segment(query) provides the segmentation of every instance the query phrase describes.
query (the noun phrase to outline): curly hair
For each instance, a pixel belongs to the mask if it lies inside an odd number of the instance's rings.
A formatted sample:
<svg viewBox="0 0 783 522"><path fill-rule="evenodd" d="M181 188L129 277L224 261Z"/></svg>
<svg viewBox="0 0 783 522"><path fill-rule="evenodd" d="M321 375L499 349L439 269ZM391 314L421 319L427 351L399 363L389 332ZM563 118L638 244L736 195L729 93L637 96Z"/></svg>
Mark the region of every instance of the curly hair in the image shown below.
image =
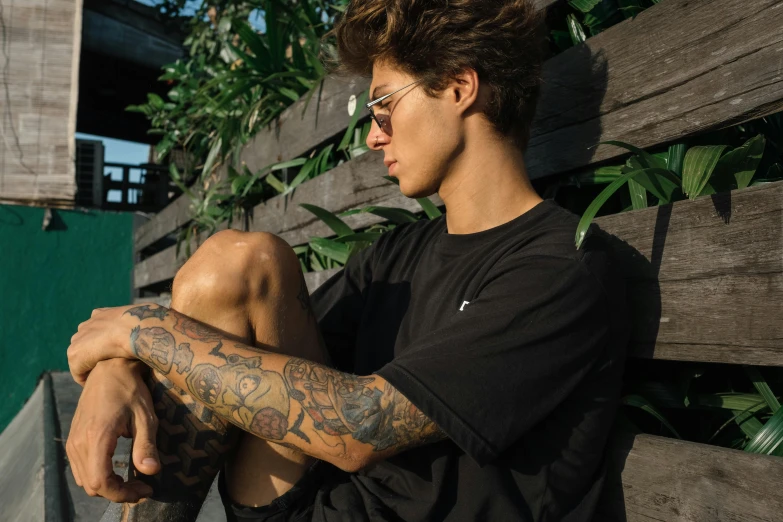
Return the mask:
<svg viewBox="0 0 783 522"><path fill-rule="evenodd" d="M422 81L422 87L427 96L433 97L444 89L449 81L466 68L475 70L480 80L490 87L489 101L484 111L485 116L501 135L509 137L524 152L530 137L530 129L539 94L545 49L544 11L536 8L531 0L352 0L327 35L336 37L336 56L325 60L332 73L371 77L375 61L392 64Z"/></svg>

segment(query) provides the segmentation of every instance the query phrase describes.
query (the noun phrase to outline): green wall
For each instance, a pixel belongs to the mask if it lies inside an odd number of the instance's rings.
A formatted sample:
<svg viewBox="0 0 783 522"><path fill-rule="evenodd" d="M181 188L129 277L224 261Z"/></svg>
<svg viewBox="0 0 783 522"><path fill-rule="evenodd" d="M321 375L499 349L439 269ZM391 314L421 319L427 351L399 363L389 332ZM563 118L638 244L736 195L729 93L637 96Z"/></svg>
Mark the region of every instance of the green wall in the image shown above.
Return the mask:
<svg viewBox="0 0 783 522"><path fill-rule="evenodd" d="M49 370L67 370L66 349L79 324L88 319L93 308L130 304L131 298L131 277L133 253L133 214L96 211L75 211L53 210L52 219L46 231L42 230L45 209L20 206L0 205L0 432L4 429L32 393L40 373Z"/></svg>

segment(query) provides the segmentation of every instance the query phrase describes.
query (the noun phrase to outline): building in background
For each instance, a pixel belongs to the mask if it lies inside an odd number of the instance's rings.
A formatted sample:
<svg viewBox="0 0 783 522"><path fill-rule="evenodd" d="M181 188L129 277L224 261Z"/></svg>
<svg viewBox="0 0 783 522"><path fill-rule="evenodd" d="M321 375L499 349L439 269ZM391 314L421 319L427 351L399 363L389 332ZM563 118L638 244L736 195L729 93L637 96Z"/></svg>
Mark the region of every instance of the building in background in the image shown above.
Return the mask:
<svg viewBox="0 0 783 522"><path fill-rule="evenodd" d="M161 66L182 56L182 37L157 19L155 9L131 0L0 0L0 115L0 244L4 248L0 261L0 345L0 432L34 391L37 379L48 370L67 370L66 350L71 336L94 308L128 304L132 301L133 229L143 217L136 210L152 212L164 207L173 190L167 172L148 155L133 163L106 161L104 137L152 145L154 139L146 133L150 124L143 115L125 111L126 106L144 102L148 92L165 93L167 87L156 79L161 75Z"/></svg>
<svg viewBox="0 0 783 522"><path fill-rule="evenodd" d="M183 36L160 20L154 8L132 0L0 0L3 16L3 53L1 110L2 116L0 151L0 202L62 208L83 207L122 210L156 211L165 205L172 189L166 170L149 162L133 165L112 165L104 160L102 145L91 140L75 140L77 132L143 143L153 143L147 132L150 124L143 115L124 111L126 106L144 101L148 92L165 93L165 86L157 81L163 65L183 56ZM120 178L107 175L106 166L122 171ZM109 191L120 191L119 201L108 201Z"/></svg>

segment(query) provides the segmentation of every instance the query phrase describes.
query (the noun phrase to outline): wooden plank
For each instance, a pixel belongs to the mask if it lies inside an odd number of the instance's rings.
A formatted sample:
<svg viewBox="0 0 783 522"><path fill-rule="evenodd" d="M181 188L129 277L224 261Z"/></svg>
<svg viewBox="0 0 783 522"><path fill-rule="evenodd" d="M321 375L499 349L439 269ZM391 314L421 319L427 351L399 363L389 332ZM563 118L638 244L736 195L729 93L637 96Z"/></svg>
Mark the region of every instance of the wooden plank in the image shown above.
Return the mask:
<svg viewBox="0 0 783 522"><path fill-rule="evenodd" d="M362 206L376 205L405 208L412 211L421 211L418 202L402 195L397 186L381 177L387 174L387 170L374 154L367 153L351 161L341 164L330 172L301 185L291 194L285 197L275 197L255 207L250 227L251 231L266 231L279 235L293 246L307 243L310 237L334 235L332 231L321 221L308 211L300 207L300 203L313 203L337 213ZM365 227L384 220L372 214L356 214L344 219L354 229ZM444 204L436 194L429 198L437 205Z"/></svg>
<svg viewBox="0 0 783 522"><path fill-rule="evenodd" d="M532 178L565 171L617 156L623 150L606 144L587 150L603 140L624 140L643 148L679 139L687 135L728 126L783 110L783 31L783 3L779 0L695 2L691 0L667 0L550 59L544 69L544 81L526 162Z"/></svg>
<svg viewBox="0 0 783 522"><path fill-rule="evenodd" d="M595 221L602 229L619 238L616 247L622 258L621 265L629 282L629 292L634 322L630 351L632 356L644 358L783 366L783 321L783 262L783 181L744 190L599 218ZM185 258L174 259L172 247L136 265L136 288L171 278ZM271 214L279 219L272 222L276 232L289 239L298 237L301 230L317 230L321 225L304 223L305 216L286 211ZM357 168L349 174L335 179L360 181L367 171ZM372 186L359 185L357 191L373 190Z"/></svg>
<svg viewBox="0 0 783 522"><path fill-rule="evenodd" d="M137 252L164 237L171 232L177 230L189 222L191 214L190 207L190 200L184 193L160 211L147 222L139 226L134 235L134 250Z"/></svg>
<svg viewBox="0 0 783 522"><path fill-rule="evenodd" d="M741 451L648 435L636 435L617 438L611 445L607 479L595 521L605 522L708 522L723 521L744 522L779 521L783 508L783 458L746 453Z"/></svg>
<svg viewBox="0 0 783 522"><path fill-rule="evenodd" d="M619 238L617 248L622 258L621 265L629 282L630 303L634 322L630 350L633 356L660 359L783 366L783 321L783 218L783 181L729 193L603 217L596 220L601 228Z"/></svg>

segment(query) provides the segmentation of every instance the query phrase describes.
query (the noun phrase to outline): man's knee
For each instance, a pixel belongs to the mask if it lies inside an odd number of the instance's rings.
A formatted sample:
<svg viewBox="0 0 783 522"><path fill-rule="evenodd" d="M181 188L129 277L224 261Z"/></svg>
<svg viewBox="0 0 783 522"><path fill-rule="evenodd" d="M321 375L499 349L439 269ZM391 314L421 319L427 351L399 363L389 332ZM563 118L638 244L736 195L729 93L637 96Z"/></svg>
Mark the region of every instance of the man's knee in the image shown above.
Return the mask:
<svg viewBox="0 0 783 522"><path fill-rule="evenodd" d="M262 232L245 232L234 230L224 230L215 234L205 241L179 270L174 279L172 292L177 300L205 296L215 298L226 304L237 304L266 298L269 294L282 292L285 286L298 283L299 275L299 262L293 250L284 240L273 234Z"/></svg>

